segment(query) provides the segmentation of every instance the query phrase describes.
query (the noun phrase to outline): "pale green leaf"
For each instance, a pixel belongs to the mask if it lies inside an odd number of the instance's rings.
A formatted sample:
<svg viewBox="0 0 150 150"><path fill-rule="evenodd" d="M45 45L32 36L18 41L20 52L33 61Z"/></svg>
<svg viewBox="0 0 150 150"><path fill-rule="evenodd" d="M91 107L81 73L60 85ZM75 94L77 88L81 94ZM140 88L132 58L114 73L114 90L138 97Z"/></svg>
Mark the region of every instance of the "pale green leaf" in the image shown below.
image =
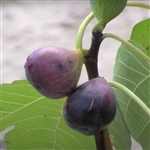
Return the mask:
<svg viewBox="0 0 150 150"><path fill-rule="evenodd" d="M111 124L110 124L109 128L110 134L113 138L113 142L115 149L116 150L121 150L125 149L126 150L130 150L131 148L131 139L130 134L126 126L126 124L121 113L119 108L118 107L117 112L115 118Z"/></svg>
<svg viewBox="0 0 150 150"><path fill-rule="evenodd" d="M146 19L142 21L135 25L132 31L132 33L130 39L135 41L142 45L144 47L144 51L150 58L150 18L149 18L147 19Z"/></svg>
<svg viewBox="0 0 150 150"><path fill-rule="evenodd" d="M64 99L56 100L51 100L46 98L42 96L34 89L30 85L25 79L21 81L16 81L11 84L2 84L0 93L1 97L0 102L0 122L2 122L0 129L0 141L1 143L5 140L3 144L0 145L0 149L6 145L8 150L16 149L21 150L29 149L32 150L95 150L95 145L93 136L88 137L81 134L69 128L64 121L62 113Z"/></svg>
<svg viewBox="0 0 150 150"><path fill-rule="evenodd" d="M133 92L150 108L150 64L137 54L128 47L123 44L122 44L118 51L116 59L116 61L113 80L118 82L122 84L128 88ZM121 112L126 123L128 129L130 133L136 141L140 143L143 149L150 149L150 119L149 117L142 108L138 105L128 96L119 90L114 90L116 91L119 104L119 108ZM144 51L143 47L134 41L130 41L130 42L142 51Z"/></svg>

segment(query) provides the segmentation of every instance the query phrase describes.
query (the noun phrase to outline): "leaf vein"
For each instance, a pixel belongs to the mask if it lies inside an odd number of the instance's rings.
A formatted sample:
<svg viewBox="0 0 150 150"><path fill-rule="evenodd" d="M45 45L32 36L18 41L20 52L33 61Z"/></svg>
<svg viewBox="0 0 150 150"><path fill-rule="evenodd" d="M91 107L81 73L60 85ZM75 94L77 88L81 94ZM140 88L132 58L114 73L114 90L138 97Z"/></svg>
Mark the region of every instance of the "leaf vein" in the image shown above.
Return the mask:
<svg viewBox="0 0 150 150"><path fill-rule="evenodd" d="M2 118L0 118L0 120L2 120L17 112L23 109L32 104L37 102L38 101L39 101L45 97L41 97L36 100L24 105L25 106L23 106L19 108L7 115Z"/></svg>
<svg viewBox="0 0 150 150"><path fill-rule="evenodd" d="M120 63L130 70L133 70L131 71L135 72L140 75L144 77L147 77L145 75L138 71L128 66L123 62L120 60L117 61Z"/></svg>

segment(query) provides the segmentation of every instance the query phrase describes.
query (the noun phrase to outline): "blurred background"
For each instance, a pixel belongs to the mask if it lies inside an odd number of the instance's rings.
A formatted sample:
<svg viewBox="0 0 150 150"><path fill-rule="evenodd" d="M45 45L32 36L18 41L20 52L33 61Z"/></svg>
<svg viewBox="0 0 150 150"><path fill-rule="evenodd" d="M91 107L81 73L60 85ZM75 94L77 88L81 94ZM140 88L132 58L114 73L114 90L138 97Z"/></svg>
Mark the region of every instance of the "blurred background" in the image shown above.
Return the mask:
<svg viewBox="0 0 150 150"><path fill-rule="evenodd" d="M0 52L1 58L0 62L1 70L1 83L10 83L15 80L25 79L24 66L27 57L35 50L41 47L48 46L55 46L73 49L75 48L75 44L76 36L78 29L83 20L91 11L90 2L86 0L84 1L75 0L71 1L43 1L30 1L32 0L26 1L19 0L7 1L3 0L1 3L1 53ZM129 39L132 28L136 23L149 17L149 11L145 9L137 8L126 7L122 13L116 18L109 23L105 28L104 33L112 33L117 35L127 40ZM112 80L113 72L115 61L116 54L118 49L121 44L113 39L105 39L102 43L99 54L99 60L98 64L100 76L105 77L108 81ZM94 18L87 28L83 40L83 48L88 49L90 45L91 41L91 33L93 26L98 22ZM82 74L79 83L80 84L87 81L87 76L86 71L83 65ZM135 142L133 142L132 149L135 150L141 150L140 146ZM148 3L148 0L146 1L138 1L136 2Z"/></svg>

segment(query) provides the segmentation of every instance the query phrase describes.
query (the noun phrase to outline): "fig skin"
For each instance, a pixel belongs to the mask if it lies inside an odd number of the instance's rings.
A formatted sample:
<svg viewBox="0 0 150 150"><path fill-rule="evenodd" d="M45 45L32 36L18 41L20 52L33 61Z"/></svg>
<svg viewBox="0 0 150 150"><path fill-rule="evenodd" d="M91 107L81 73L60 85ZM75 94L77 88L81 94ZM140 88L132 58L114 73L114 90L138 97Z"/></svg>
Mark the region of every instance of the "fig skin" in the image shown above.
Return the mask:
<svg viewBox="0 0 150 150"><path fill-rule="evenodd" d="M102 130L108 126L113 120L115 116L117 108L117 103L116 96L113 90L106 80L104 78L98 77L93 79L92 79L84 83L75 89L67 98L64 104L63 111L64 119L68 126L73 129L85 135L93 135L97 132Z"/></svg>
<svg viewBox="0 0 150 150"><path fill-rule="evenodd" d="M54 99L58 99L67 96L76 86L78 82L80 75L82 67L83 61L83 56L82 51L77 49L75 50L71 50L63 48L50 46L48 47L44 47L39 49L35 51L31 54L28 57L24 66L25 70L26 77L31 85L39 92L43 95L48 98Z"/></svg>

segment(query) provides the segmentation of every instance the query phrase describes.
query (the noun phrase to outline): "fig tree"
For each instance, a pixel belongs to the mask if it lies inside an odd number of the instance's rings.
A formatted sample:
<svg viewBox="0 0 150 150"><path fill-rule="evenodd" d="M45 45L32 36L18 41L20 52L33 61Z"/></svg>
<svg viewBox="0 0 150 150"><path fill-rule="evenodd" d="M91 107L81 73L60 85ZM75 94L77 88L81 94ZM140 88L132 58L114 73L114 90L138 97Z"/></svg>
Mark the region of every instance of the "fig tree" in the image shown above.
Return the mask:
<svg viewBox="0 0 150 150"><path fill-rule="evenodd" d="M24 66L25 68L25 73L28 80L33 87L39 92L46 97L53 99L56 99L64 97L68 95L76 86L78 82L80 75L82 67L83 61L83 56L82 51L78 49L74 50L71 50L63 48L50 46L48 47L44 47L39 49L35 51L31 54L28 57Z"/></svg>
<svg viewBox="0 0 150 150"><path fill-rule="evenodd" d="M69 127L83 134L88 135L93 135L97 132L102 130L108 126L113 120L115 116L117 107L116 96L113 90L106 80L104 78L98 77L93 79L92 79L84 83L72 91L72 93L68 95L66 101L64 104L63 112L65 121Z"/></svg>

